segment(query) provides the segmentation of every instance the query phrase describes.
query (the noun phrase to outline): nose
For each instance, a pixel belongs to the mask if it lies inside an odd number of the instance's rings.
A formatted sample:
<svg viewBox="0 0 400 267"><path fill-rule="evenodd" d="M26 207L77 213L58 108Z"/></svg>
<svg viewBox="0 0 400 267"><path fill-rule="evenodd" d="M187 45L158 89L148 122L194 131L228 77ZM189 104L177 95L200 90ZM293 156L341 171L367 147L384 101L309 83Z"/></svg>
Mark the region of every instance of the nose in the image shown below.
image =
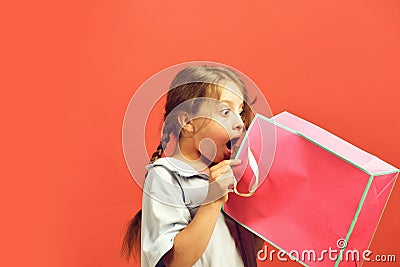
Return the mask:
<svg viewBox="0 0 400 267"><path fill-rule="evenodd" d="M235 115L233 119L232 128L234 130L236 130L242 132L244 128L244 124L240 116L236 115Z"/></svg>

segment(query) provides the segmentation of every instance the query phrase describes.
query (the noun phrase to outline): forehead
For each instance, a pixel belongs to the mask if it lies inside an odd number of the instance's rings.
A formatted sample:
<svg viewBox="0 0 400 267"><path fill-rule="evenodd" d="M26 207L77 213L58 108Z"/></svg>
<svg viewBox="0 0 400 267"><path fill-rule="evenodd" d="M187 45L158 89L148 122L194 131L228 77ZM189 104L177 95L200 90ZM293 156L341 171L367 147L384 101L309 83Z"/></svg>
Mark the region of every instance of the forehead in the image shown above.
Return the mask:
<svg viewBox="0 0 400 267"><path fill-rule="evenodd" d="M223 101L225 100L233 102L235 104L240 105L243 101L243 95L242 91L235 83L231 81L226 81L228 82L222 82L221 85L220 100Z"/></svg>

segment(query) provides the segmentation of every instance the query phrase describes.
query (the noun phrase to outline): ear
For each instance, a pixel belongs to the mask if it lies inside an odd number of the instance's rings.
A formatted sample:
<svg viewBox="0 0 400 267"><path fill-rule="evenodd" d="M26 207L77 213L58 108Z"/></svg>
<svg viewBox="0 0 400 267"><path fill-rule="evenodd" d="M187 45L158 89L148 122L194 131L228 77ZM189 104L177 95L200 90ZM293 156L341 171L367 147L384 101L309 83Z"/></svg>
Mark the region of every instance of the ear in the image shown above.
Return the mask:
<svg viewBox="0 0 400 267"><path fill-rule="evenodd" d="M178 117L178 121L181 126L182 130L188 132L192 133L194 132L194 128L192 122L190 120L189 115L185 112L181 112Z"/></svg>

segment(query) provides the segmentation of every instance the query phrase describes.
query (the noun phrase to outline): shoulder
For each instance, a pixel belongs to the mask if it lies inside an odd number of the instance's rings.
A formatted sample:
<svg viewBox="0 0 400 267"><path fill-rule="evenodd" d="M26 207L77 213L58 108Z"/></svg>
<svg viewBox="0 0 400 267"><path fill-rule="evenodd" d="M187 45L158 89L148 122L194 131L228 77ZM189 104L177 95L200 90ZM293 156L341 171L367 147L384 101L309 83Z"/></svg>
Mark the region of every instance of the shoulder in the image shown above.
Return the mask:
<svg viewBox="0 0 400 267"><path fill-rule="evenodd" d="M183 199L185 205L192 206L196 206L203 201L208 190L208 174L200 173L191 166L180 160L167 157L165 158L161 158L146 167L148 171L143 190L147 194L144 198L148 199L148 196L158 199L165 203L175 203L176 200ZM175 198L175 202L170 200Z"/></svg>
<svg viewBox="0 0 400 267"><path fill-rule="evenodd" d="M155 162L146 166L147 171L148 170L145 181L143 189L143 202L153 201L157 201L161 203L174 206L185 207L184 198L182 191L181 178L177 170L167 164L165 164L165 160L160 159Z"/></svg>
<svg viewBox="0 0 400 267"><path fill-rule="evenodd" d="M154 182L160 183L164 184L165 182L169 184L176 184L176 179L179 175L179 171L175 168L173 164L169 163L169 160L162 158L159 159L153 163L151 163L146 166L147 172L145 182L145 186L152 186Z"/></svg>
<svg viewBox="0 0 400 267"><path fill-rule="evenodd" d="M177 173L181 176L186 177L196 176L200 174L205 174L198 171L193 167L187 163L181 160L171 157L162 157L164 158L157 159L155 162L148 165L146 167L148 170L154 167L161 166L165 167L169 170Z"/></svg>

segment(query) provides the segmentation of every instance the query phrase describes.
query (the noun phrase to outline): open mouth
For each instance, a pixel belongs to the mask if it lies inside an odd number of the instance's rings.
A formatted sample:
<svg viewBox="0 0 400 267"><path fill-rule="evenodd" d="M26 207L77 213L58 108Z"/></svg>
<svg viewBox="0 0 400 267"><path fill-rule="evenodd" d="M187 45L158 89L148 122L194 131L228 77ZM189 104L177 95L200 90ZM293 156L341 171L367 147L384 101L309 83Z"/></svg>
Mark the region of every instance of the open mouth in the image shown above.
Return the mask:
<svg viewBox="0 0 400 267"><path fill-rule="evenodd" d="M226 146L229 152L232 152L232 148L236 148L237 146L235 145L237 145L240 138L239 136L237 137L235 137L229 140L226 144Z"/></svg>

